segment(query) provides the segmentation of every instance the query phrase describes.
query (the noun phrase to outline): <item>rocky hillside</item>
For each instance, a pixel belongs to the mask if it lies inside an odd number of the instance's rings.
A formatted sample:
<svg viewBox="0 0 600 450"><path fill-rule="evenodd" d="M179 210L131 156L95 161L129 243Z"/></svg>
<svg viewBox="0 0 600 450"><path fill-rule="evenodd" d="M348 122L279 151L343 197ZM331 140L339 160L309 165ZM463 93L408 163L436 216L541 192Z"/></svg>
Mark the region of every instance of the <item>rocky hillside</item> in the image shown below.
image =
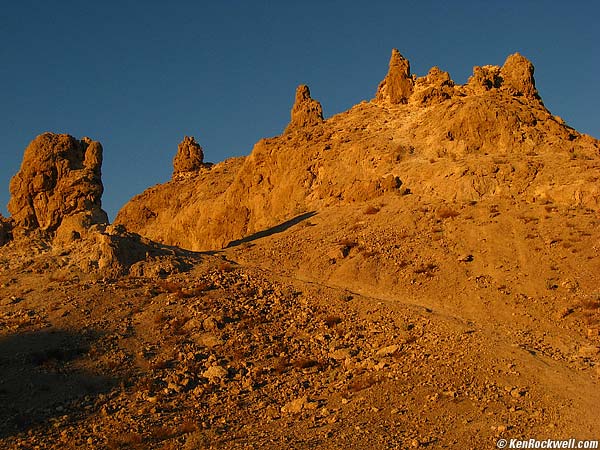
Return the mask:
<svg viewBox="0 0 600 450"><path fill-rule="evenodd" d="M519 54L510 55L502 67L492 66L475 67L472 76L465 85L456 85L448 73L434 67L423 78L411 74L409 62L395 49L391 56L388 73L378 87L375 98L327 119L323 119L321 105L311 97L307 86L299 86L290 121L283 135L259 141L247 158L224 161L213 166L190 164L185 177L177 176L178 168L170 182L149 189L131 200L117 215L115 222L157 241L196 250L223 248L233 241L280 224L301 214L329 206L369 201L391 192L400 196L408 194L452 201L477 201L494 198L513 199L530 203L551 201L566 206L597 207L600 197L598 186L600 143L594 138L580 134L546 109L535 87L533 64ZM176 162L181 165L181 150Z"/></svg>
<svg viewBox="0 0 600 450"><path fill-rule="evenodd" d="M36 137L25 151L22 167L11 183L10 218L0 217L0 405L0 448L13 449L313 449L495 448L499 439L597 439L600 434L600 288L599 141L574 131L546 110L535 87L532 64L516 53L502 66L476 67L467 84L458 87L445 72L433 67L424 78L411 75L409 62L394 50L388 72L373 98L327 120L306 85L298 87L289 125L281 136L259 141L249 156L212 164L205 162L203 149L193 137L184 137L174 158L172 179L133 198L110 226L101 205L102 145L90 139L50 133Z"/></svg>

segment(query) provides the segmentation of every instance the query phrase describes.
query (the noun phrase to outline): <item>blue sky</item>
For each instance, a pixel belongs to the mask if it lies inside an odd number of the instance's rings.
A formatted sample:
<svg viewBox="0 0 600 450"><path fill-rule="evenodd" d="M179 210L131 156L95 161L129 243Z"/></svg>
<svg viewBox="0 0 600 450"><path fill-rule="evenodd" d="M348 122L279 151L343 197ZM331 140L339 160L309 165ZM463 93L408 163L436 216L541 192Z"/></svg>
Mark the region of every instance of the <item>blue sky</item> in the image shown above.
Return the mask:
<svg viewBox="0 0 600 450"><path fill-rule="evenodd" d="M103 203L111 218L128 199L151 185L169 180L177 144L184 135L194 135L204 148L206 161L217 162L231 156L247 155L258 138L279 135L287 123L297 84L308 83L314 98L320 101L328 117L372 96L386 72L391 49L395 47L411 61L412 72L423 76L433 64L449 72L456 82L465 83L474 65L502 64L507 55L519 51L535 64L537 86L547 107L577 129L600 138L600 91L597 80L600 73L599 28L600 7L596 1L453 1L305 1L301 2L273 1L107 1L99 2L63 1L49 2L24 0L5 2L0 20L0 103L1 117L0 212L6 215L9 179L18 170L24 149L33 138L44 131L65 132L78 137L89 136L102 142L104 149L103 177L105 188Z"/></svg>

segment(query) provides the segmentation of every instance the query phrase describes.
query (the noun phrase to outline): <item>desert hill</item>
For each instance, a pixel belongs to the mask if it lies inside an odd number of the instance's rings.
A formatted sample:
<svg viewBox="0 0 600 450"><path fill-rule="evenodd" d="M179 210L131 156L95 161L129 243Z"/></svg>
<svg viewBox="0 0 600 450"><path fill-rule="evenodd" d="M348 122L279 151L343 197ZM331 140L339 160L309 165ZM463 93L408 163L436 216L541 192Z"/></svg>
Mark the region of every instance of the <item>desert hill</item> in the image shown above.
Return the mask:
<svg viewBox="0 0 600 450"><path fill-rule="evenodd" d="M497 439L597 439L600 370L599 141L576 131L546 109L535 86L532 63L519 54L510 55L503 66L476 67L466 85L456 85L448 73L434 67L423 78L411 74L409 62L394 49L388 71L372 99L327 119L306 85L298 86L288 126L280 136L258 141L250 155L210 165L194 137L184 137L174 158L172 179L133 198L109 225L101 206L102 145L90 139L46 132L27 147L22 166L11 182L10 218L0 217L0 401L0 447L5 448L209 449L496 448Z"/></svg>
<svg viewBox="0 0 600 450"><path fill-rule="evenodd" d="M326 206L371 201L388 192L404 193L449 201L478 201L495 197L520 200L530 203L550 200L561 205L598 207L598 156L600 145L597 140L579 133L567 126L544 107L535 88L532 64L519 54L508 57L503 67L487 66L474 68L474 73L465 86L456 86L448 74L435 67L424 77L411 76L408 62L394 49L387 75L378 88L375 99L324 120L318 102L312 99L306 86L299 86L288 127L282 135L259 141L248 157L186 172L186 177L175 176L169 183L153 187L130 201L117 215L115 222L157 241L194 250L224 248L229 242L281 223L307 211L315 211Z"/></svg>

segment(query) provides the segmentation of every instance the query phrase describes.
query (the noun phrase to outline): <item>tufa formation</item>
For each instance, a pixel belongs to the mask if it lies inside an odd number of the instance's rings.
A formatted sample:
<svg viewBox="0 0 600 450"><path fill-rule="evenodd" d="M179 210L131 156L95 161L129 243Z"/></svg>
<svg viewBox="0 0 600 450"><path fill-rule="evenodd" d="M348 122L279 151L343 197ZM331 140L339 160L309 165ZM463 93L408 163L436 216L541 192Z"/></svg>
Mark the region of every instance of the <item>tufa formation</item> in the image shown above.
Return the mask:
<svg viewBox="0 0 600 450"><path fill-rule="evenodd" d="M402 56L397 49L393 49L389 64L389 69L387 75L381 82L378 87L375 100L379 102L386 102L392 104L403 104L407 103L413 91L413 80L410 73L410 64L408 60Z"/></svg>
<svg viewBox="0 0 600 450"><path fill-rule="evenodd" d="M173 177L192 172L196 172L205 167L204 161L204 155L202 147L196 142L194 137L185 136L182 142L178 146L178 150L173 160Z"/></svg>
<svg viewBox="0 0 600 450"><path fill-rule="evenodd" d="M31 144L13 187L12 218L0 221L0 261L0 399L0 448L180 448L290 448L355 448L377 450L395 445L399 448L485 448L502 436L553 435L595 439L599 436L600 312L598 243L600 239L600 141L577 132L547 110L536 94L532 64L518 54L508 58L504 66L478 66L468 84L456 85L448 73L434 66L424 77L410 76L408 63L394 51L390 71L377 98L325 119L304 86L298 92L288 133L258 141L248 156L204 166L199 146L189 137L179 147L172 180L144 191L121 209L114 225L93 224L76 239L56 239L82 216L93 217L100 204L100 145L62 135L43 135Z"/></svg>
<svg viewBox="0 0 600 450"><path fill-rule="evenodd" d="M286 129L287 132L300 128L317 125L323 122L322 106L319 102L311 98L310 91L307 85L301 85L296 88L295 102L291 111L291 120Z"/></svg>
<svg viewBox="0 0 600 450"><path fill-rule="evenodd" d="M194 257L177 249L169 249L137 234L128 232L124 227L108 225L108 217L101 207L101 198L103 187L101 179L102 147L100 143L85 137L79 140L67 134L44 133L32 141L25 151L20 171L11 179L10 190L12 195L8 207L12 215L9 220L0 215L0 246L10 243L10 251L38 252L40 248L49 254L47 266L54 267L53 252L69 258L63 258L64 270L88 275L94 277L115 277L128 274L136 276L164 276L171 273L187 270ZM189 159L202 161L201 149L192 138L186 138L180 149ZM182 163L181 167L192 170L193 165Z"/></svg>
<svg viewBox="0 0 600 450"><path fill-rule="evenodd" d="M297 88L289 125L281 136L259 140L248 157L231 159L215 165L193 177L175 178L163 185L156 186L137 196L122 208L115 220L129 229L162 243L199 251L220 248L297 217L301 212L316 211L335 205L349 205L389 196L412 194L425 197L471 202L497 197L533 202L546 201L595 208L600 203L600 193L592 175L597 169L592 166L599 153L599 141L578 133L548 111L540 100L535 87L533 64L519 54L510 55L502 66L475 67L472 76L465 85L456 85L447 72L435 66L422 78L411 74L409 61L393 49L387 75L380 84L375 98L324 120L320 103L312 99L308 87L303 84Z"/></svg>
<svg viewBox="0 0 600 450"><path fill-rule="evenodd" d="M13 219L15 228L27 231L38 229L49 232L55 232L66 222L71 222L71 226L75 226L75 222L85 229L94 224L108 224L108 217L101 207L101 198L103 191L101 176L102 154L103 150L100 143L85 137L79 140L67 134L44 133L33 140L25 151L20 171L12 179L10 185L11 198L8 207Z"/></svg>
<svg viewBox="0 0 600 450"><path fill-rule="evenodd" d="M468 90L475 93L481 94L491 90L499 90L514 96L522 96L532 100L540 100L535 84L534 75L534 65L518 52L509 56L502 67L490 65L482 66L475 66L473 70L473 74L469 79L467 85Z"/></svg>

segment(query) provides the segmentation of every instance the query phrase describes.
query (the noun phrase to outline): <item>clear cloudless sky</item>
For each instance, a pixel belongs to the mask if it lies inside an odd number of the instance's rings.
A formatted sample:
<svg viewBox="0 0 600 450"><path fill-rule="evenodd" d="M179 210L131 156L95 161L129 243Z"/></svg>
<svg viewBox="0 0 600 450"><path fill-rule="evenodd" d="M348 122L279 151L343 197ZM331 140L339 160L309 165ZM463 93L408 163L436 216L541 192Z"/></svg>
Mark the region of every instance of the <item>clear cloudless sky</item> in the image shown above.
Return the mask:
<svg viewBox="0 0 600 450"><path fill-rule="evenodd" d="M106 188L102 203L112 219L127 199L153 185L170 179L172 159L183 136L192 134L203 147L206 161L217 162L229 157L249 154L257 139L280 134L287 123L297 84L309 84L312 95L322 103L325 115L329 117L373 96L387 69L390 52L395 47L410 60L412 72L422 76L434 65L448 71L457 83L465 83L474 65L501 64L509 54L519 51L535 64L537 86L547 107L580 131L600 138L600 25L600 1L507 0L503 1L259 1L157 1L153 0L55 1L9 0L3 3L0 19L0 212L6 215L9 179L19 168L24 148L35 136L49 130L98 139L104 146L103 182Z"/></svg>

